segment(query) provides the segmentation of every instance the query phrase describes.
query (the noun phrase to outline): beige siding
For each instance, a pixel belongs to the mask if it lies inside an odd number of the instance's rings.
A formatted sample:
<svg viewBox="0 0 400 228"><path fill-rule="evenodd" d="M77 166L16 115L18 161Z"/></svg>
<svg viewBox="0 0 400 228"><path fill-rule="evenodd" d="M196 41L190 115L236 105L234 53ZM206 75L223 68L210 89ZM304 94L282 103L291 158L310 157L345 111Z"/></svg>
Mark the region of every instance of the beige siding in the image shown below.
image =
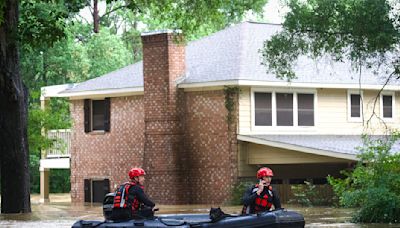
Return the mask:
<svg viewBox="0 0 400 228"><path fill-rule="evenodd" d="M378 91L363 91L363 106L364 120L361 122L355 122L348 119L348 91L344 89L319 89L317 95L318 99L317 114L317 121L316 126L318 134L360 134L364 133L373 134L382 134L386 130L384 122L380 118L380 99L378 95ZM398 116L395 116L394 122L390 123L386 121L386 126L391 129L400 123ZM398 95L396 93L395 98L396 102L395 107L400 107Z"/></svg>
<svg viewBox="0 0 400 228"><path fill-rule="evenodd" d="M346 163L351 161L343 159L334 158L326 156L316 155L289 150L273 147L262 145L249 143L248 146L248 164L254 165L257 164L297 164L302 163L300 164L309 163L342 163L340 162Z"/></svg>
<svg viewBox="0 0 400 228"><path fill-rule="evenodd" d="M241 91L239 97L239 122L238 127L239 129L239 133L242 134L250 133L251 131L251 97L250 88L248 87L240 87Z"/></svg>
<svg viewBox="0 0 400 228"><path fill-rule="evenodd" d="M363 105L364 121L357 122L348 119L348 89L317 89L317 97L315 113L315 127L302 128L290 127L284 128L271 127L263 131L256 131L252 130L251 92L251 88L246 87L241 89L239 104L239 123L238 128L239 134L250 134L254 133L263 134L346 134L381 134L388 130L394 129L400 125L400 100L399 93L395 93L395 101L394 118L392 122L382 121L380 117L380 96L375 103L378 91L374 90L363 90Z"/></svg>
<svg viewBox="0 0 400 228"><path fill-rule="evenodd" d="M248 157L249 147L249 143L245 142L239 142L238 161L238 174L240 177L249 176L255 176L253 175L257 172L257 168L259 167L253 165L249 165L248 161L249 155Z"/></svg>

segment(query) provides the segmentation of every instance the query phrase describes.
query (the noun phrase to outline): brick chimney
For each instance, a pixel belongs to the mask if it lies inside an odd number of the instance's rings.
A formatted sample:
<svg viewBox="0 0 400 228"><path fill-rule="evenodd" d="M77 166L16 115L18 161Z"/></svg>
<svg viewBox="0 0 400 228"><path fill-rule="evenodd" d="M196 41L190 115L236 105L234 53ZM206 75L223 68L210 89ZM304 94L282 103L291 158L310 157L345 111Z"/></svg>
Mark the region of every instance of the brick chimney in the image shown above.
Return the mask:
<svg viewBox="0 0 400 228"><path fill-rule="evenodd" d="M175 82L176 79L182 76L185 72L185 47L183 43L181 33L177 34L169 31L142 33L143 54L144 96L145 130L144 167L147 173L146 180L146 191L153 201L159 204L182 204L186 202L183 192L185 187L184 181L183 164L183 135L181 117L183 113L183 106L181 105L179 92Z"/></svg>

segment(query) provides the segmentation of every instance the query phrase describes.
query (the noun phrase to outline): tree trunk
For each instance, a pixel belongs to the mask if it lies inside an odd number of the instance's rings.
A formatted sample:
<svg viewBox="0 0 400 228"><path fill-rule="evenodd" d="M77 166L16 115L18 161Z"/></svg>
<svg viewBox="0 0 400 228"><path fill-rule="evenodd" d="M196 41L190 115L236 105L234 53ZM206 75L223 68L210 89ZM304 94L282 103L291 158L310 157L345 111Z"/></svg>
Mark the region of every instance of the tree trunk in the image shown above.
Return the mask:
<svg viewBox="0 0 400 228"><path fill-rule="evenodd" d="M99 33L99 26L100 20L98 8L98 0L94 0L93 13L93 15L94 33Z"/></svg>
<svg viewBox="0 0 400 228"><path fill-rule="evenodd" d="M5 7L0 11L4 16L4 20L0 27L0 145L1 191L1 213L26 213L31 211L30 202L29 158L28 153L27 130L27 89L23 84L20 76L18 47L17 38L18 12L18 0L5 0Z"/></svg>

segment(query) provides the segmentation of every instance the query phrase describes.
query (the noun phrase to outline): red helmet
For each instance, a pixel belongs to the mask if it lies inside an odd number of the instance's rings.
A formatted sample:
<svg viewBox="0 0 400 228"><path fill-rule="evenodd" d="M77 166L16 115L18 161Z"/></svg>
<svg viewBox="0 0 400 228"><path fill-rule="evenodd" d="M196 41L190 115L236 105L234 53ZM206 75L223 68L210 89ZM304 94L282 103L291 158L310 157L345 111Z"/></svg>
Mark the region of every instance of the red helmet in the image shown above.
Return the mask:
<svg viewBox="0 0 400 228"><path fill-rule="evenodd" d="M257 173L257 178L260 179L265 176L272 176L270 177L274 176L272 170L266 167L263 167L259 169Z"/></svg>
<svg viewBox="0 0 400 228"><path fill-rule="evenodd" d="M141 176L146 174L144 170L141 168L132 168L129 172L128 174L131 180L132 179L135 177L140 176Z"/></svg>

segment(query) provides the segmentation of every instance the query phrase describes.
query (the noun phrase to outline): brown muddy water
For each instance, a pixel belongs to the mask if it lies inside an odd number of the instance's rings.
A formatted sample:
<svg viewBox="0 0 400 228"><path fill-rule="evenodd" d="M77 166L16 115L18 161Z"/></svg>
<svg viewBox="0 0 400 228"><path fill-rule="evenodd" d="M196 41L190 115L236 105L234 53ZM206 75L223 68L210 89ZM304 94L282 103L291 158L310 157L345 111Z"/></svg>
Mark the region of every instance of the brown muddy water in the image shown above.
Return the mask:
<svg viewBox="0 0 400 228"><path fill-rule="evenodd" d="M78 220L103 220L101 204L72 205L70 199L69 194L50 194L50 203L39 203L39 195L32 195L31 199L32 207L32 213L26 214L0 214L0 227L27 227L32 228L63 227L69 227ZM304 215L306 222L306 227L337 227L348 228L352 227L363 228L367 228L400 227L400 224L396 225L386 224L354 224L349 222L353 210L349 209L343 209L324 207L301 207L290 205L283 205L286 209L296 211ZM205 213L208 213L211 206L218 206L216 205L183 205L179 206L159 205L160 210L158 214ZM239 213L242 207L238 206L221 206L222 210L227 213Z"/></svg>

